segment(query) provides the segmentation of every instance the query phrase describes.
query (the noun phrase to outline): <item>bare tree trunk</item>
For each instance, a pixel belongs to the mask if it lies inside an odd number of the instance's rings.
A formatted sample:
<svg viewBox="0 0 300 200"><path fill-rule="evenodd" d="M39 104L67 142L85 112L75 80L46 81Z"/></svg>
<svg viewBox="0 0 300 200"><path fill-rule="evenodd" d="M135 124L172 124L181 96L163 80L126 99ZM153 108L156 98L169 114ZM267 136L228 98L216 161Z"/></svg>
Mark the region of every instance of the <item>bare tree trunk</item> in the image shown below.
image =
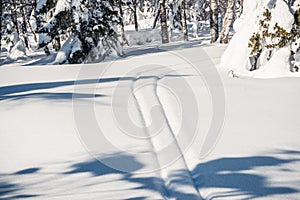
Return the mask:
<svg viewBox="0 0 300 200"><path fill-rule="evenodd" d="M161 16L160 14L161 20L161 24L162 38L162 42L163 44L168 43L169 43L168 29L167 24L166 9L165 4L166 0L160 0L160 8Z"/></svg>
<svg viewBox="0 0 300 200"><path fill-rule="evenodd" d="M26 23L28 27L29 28L31 33L32 33L34 37L34 41L37 42L37 38L36 34L31 25L28 18L26 12L25 14L26 18L25 16ZM38 1L34 0L32 3L32 7L31 10L32 8L31 12L35 10L37 2ZM27 12L28 14L28 9Z"/></svg>
<svg viewBox="0 0 300 200"><path fill-rule="evenodd" d="M53 46L55 50L55 51L59 51L61 48L60 37L59 36L55 36L53 42Z"/></svg>
<svg viewBox="0 0 300 200"><path fill-rule="evenodd" d="M218 24L218 9L217 0L210 0L210 31L211 39L211 43L213 43L217 41L219 35Z"/></svg>
<svg viewBox="0 0 300 200"><path fill-rule="evenodd" d="M135 0L133 0L133 10L134 18L135 30L138 31L138 27L137 14L137 1Z"/></svg>
<svg viewBox="0 0 300 200"><path fill-rule="evenodd" d="M160 16L160 4L158 0L157 3L155 5L155 11L156 9L154 21L152 27L152 29L155 29L156 27L157 22Z"/></svg>
<svg viewBox="0 0 300 200"><path fill-rule="evenodd" d="M0 27L2 27L2 22L3 18L2 11L3 4L1 1L0 8ZM0 28L0 52L1 54L1 49L2 35L2 31Z"/></svg>
<svg viewBox="0 0 300 200"><path fill-rule="evenodd" d="M27 25L29 28L34 37L34 41L37 42L37 38L35 32L32 27L27 17L26 20Z"/></svg>
<svg viewBox="0 0 300 200"><path fill-rule="evenodd" d="M34 37L34 41L37 42L37 38L36 34L31 25L29 21L28 17L26 17L26 23ZM35 0L32 2L32 6L31 10L32 8L31 12L35 12L34 11L36 8L37 1Z"/></svg>
<svg viewBox="0 0 300 200"><path fill-rule="evenodd" d="M125 44L129 45L127 40L125 36L124 24L123 17L123 11L122 7L121 0L119 0L118 7L119 5L119 10L121 18L121 31L122 43L123 47Z"/></svg>
<svg viewBox="0 0 300 200"><path fill-rule="evenodd" d="M188 40L188 33L186 19L186 2L185 0L181 0L181 12L182 24L182 28L184 37L184 41L187 42Z"/></svg>
<svg viewBox="0 0 300 200"><path fill-rule="evenodd" d="M17 14L16 10L17 8L14 0L11 0L12 10L11 18L13 23L13 25L19 37L20 32L19 30L17 18Z"/></svg>
<svg viewBox="0 0 300 200"><path fill-rule="evenodd" d="M47 56L49 56L51 54L47 45L44 47L44 51Z"/></svg>
<svg viewBox="0 0 300 200"><path fill-rule="evenodd" d="M27 18L25 11L26 12L24 4L24 1L23 0L19 1L21 2L21 6L22 6L20 11L21 11L22 16L22 20L23 20L21 25L22 29L23 36L26 48L29 49L29 43L27 35L27 27L26 20L27 22L26 18Z"/></svg>
<svg viewBox="0 0 300 200"><path fill-rule="evenodd" d="M241 14L243 11L243 6L244 0L240 0L241 10Z"/></svg>
<svg viewBox="0 0 300 200"><path fill-rule="evenodd" d="M220 39L220 43L228 44L228 39L230 28L232 24L233 20L233 16L234 12L233 12L235 1L236 0L228 0L228 4L225 16L223 21L221 34Z"/></svg>
<svg viewBox="0 0 300 200"><path fill-rule="evenodd" d="M157 22L160 16L160 9L158 9L158 11L156 13L153 24L152 29L155 29L156 27Z"/></svg>

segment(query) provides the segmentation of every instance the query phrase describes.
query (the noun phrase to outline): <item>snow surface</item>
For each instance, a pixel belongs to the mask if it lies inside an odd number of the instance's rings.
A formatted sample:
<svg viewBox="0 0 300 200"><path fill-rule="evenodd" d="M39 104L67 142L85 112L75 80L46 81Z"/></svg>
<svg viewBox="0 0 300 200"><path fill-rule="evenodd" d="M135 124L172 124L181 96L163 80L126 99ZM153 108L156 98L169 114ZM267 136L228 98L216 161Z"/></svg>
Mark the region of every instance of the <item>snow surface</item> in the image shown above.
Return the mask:
<svg viewBox="0 0 300 200"><path fill-rule="evenodd" d="M294 199L298 199L300 194L300 146L299 137L300 123L299 119L300 89L299 79L290 77L277 79L227 78L225 69L218 68L222 77L223 85L211 85L216 89L224 87L225 97L226 117L221 136L209 155L201 159L199 158L203 142L213 116L211 95L202 76L196 73L193 67L178 55L190 55L201 67L202 74L212 74L212 62L218 67L220 58L226 47L222 45L202 45L193 42L183 45L171 44L157 48L128 49L124 57L114 62L105 62L85 65L39 66L23 66L17 63L0 66L0 164L0 199L168 199ZM157 120L150 115L153 105L158 105L156 112L168 122L168 126L162 126L162 133L156 137L147 137L148 131L140 131L138 136L149 139L136 139L125 134L116 124L112 109L120 109L120 115L126 114L128 109L130 118L139 126ZM84 142L84 137L94 131L92 127L81 133L79 125L89 125L91 118L84 115L76 115L74 104L80 109L93 104L95 119L105 134L96 141L96 149L101 148L100 163ZM183 152L186 140L190 138L192 121L197 117L199 122L195 140L187 150ZM171 89L179 91L189 100L194 96L196 102L182 105ZM198 116L182 118L184 106L192 112L198 107ZM104 164L111 163L118 168L128 168L131 172L121 172ZM170 158L177 155L185 152L183 157L168 165ZM147 76L133 73L137 67L143 67ZM83 68L86 72L75 87L74 82ZM159 153L165 145L169 146L169 154ZM109 65L99 82L99 71ZM78 124L78 116L83 118L82 124ZM181 126L185 134L180 136ZM209 55L210 59L204 54L202 48ZM126 96L134 90L132 97ZM277 56L285 56L284 51ZM179 84L183 80L187 85ZM191 90L187 89L188 84Z"/></svg>

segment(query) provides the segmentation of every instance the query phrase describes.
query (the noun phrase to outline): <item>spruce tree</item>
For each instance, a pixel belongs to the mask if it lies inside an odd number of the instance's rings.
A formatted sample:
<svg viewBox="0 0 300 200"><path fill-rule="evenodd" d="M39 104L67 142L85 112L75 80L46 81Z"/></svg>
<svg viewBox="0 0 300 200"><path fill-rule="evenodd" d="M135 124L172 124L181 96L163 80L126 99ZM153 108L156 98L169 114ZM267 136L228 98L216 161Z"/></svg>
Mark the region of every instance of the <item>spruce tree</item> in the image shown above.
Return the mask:
<svg viewBox="0 0 300 200"><path fill-rule="evenodd" d="M56 58L56 62L60 64L65 63L78 63L100 61L110 54L114 51L118 54L121 54L118 35L114 27L119 24L121 19L116 10L117 6L117 2L110 0L105 1L95 0L58 0L55 5L53 15L49 21L45 23L38 30L40 37L38 47L40 48L44 47L54 40L58 36L63 34L67 36L67 40L66 41L59 51ZM52 9L50 4L47 9Z"/></svg>

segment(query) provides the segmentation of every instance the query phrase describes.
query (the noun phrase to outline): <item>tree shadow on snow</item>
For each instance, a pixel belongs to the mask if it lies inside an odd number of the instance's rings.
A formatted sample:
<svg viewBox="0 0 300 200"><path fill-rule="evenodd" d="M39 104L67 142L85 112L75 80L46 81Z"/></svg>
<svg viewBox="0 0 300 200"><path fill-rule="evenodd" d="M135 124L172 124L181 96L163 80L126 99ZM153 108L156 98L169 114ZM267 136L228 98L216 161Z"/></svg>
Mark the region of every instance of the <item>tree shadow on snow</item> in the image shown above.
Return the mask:
<svg viewBox="0 0 300 200"><path fill-rule="evenodd" d="M252 170L258 167L262 167L267 168L263 170L265 170L269 167L279 167L285 164L295 162L299 162L300 158L299 157L300 153L298 151L297 155L299 159L280 159L275 157L267 156L238 157L226 158L222 158L214 160L199 164L191 171L192 175L195 181L195 185L201 190L201 188L223 188L230 189L235 192L233 192L214 194L208 199L217 199L222 197L226 197L243 195L247 195L249 199L265 197L272 195L276 195L293 193L300 192L298 188L293 188L285 186L272 186L268 184L267 177L260 174L255 174L255 172L250 172L246 173L245 170ZM285 154L289 153L287 150ZM294 155L297 153L293 151Z"/></svg>
<svg viewBox="0 0 300 200"><path fill-rule="evenodd" d="M280 155L287 155L294 158L284 159L268 156L232 157L218 159L198 164L191 172L196 188L200 190L206 188L222 188L231 189L231 192L222 192L211 194L208 199L218 199L224 197L230 198L237 197L241 199L248 197L245 199L261 198L265 198L272 195L279 195L299 192L299 188L293 188L282 185L271 186L268 182L268 178L261 173L258 174L254 169L262 166L265 170L272 169L281 169L285 167L284 165L290 163L299 162L300 152L296 151L282 151ZM164 197L181 200L192 199L196 199L196 197L188 193L183 192L177 188L170 188L166 189L164 181L159 177L148 174L137 174L136 172L145 166L138 161L132 155L121 153L111 154L97 159L93 159L71 164L65 170L60 173L66 176L84 173L89 173L92 177L103 177L107 175L117 174L116 178L109 180L119 182L118 184L134 183L134 186L129 188L132 192L133 196L127 199L137 200L141 200L149 198L143 192L139 194L135 192L139 190L143 191L147 190L159 193ZM28 194L22 191L30 186L0 181L0 198L11 199L36 197L41 196L54 195L52 194L47 194L47 191L41 191L45 194ZM172 182L183 187L189 183L186 180L187 171L181 170L173 173ZM34 168L22 169L10 175L26 178L29 175L34 174L38 175L40 168L36 167ZM68 192L68 184L72 187L72 183L66 183L62 182L64 188L62 191L63 193ZM83 187L100 187L96 181L90 184ZM128 171L121 171L110 166L119 166ZM51 180L44 180L44 182L51 186ZM119 189L110 187L117 193ZM60 187L58 184L54 187ZM125 181L122 183L118 181Z"/></svg>
<svg viewBox="0 0 300 200"><path fill-rule="evenodd" d="M148 54L152 54L165 52L177 50L192 48L197 47L202 47L211 45L209 44L201 44L202 42L206 40L207 39L197 39L199 40L194 40L184 43L180 42L176 42L163 45L164 46L156 45L158 46L147 47L143 46L137 49L136 48L130 48L124 49L125 54L120 57L122 58L126 58L135 56L139 56Z"/></svg>
<svg viewBox="0 0 300 200"><path fill-rule="evenodd" d="M24 188L25 187L20 184L12 183L10 183L7 181L0 181L0 199L12 200L15 199L23 199L37 197L42 196L38 194L30 194L22 192L22 191ZM27 168L29 169L24 169L17 172L12 175L26 175L35 173L39 171L39 168ZM1 174L0 176L2 176Z"/></svg>
<svg viewBox="0 0 300 200"><path fill-rule="evenodd" d="M95 79L88 79L73 81L46 82L21 84L0 87L0 100L18 100L28 98L38 98L52 100L65 100L78 99L93 98L104 97L107 95L99 94L74 93L70 92L36 92L39 90L44 90L57 88L67 86L81 85L88 84L94 84L111 82L124 81L134 81L138 79L143 79L152 78L161 79L165 77L170 77L174 78L179 77L190 76L188 75L181 75L167 74L161 77L153 76L142 76L138 78L132 77L114 77Z"/></svg>
<svg viewBox="0 0 300 200"><path fill-rule="evenodd" d="M101 94L85 94L81 93L61 92L37 92L37 90L43 90L57 88L67 86L72 86L76 84L80 85L85 84L94 84L108 82L119 81L122 77L116 77L112 78L89 79L75 81L69 81L49 82L33 83L13 85L0 87L0 101L3 100L12 99L17 100L27 98L38 98L54 100L62 99L69 100L67 99L94 98L106 96ZM132 80L131 76L128 80ZM126 78L122 78L122 80L126 80ZM17 94L21 92L23 94Z"/></svg>
<svg viewBox="0 0 300 200"><path fill-rule="evenodd" d="M212 194L209 199L215 199L223 197L227 197L227 198L239 196L243 197L244 195L248 196L247 199L267 197L273 195L280 195L300 192L299 188L295 188L284 186L271 186L268 182L268 178L262 174L259 174L254 171L246 173L245 171L254 169L259 167L263 167L267 170L275 167L276 169L281 168L286 164L300 161L300 152L296 151L280 151L281 155L289 155L297 158L289 159L282 159L270 156L260 156L240 157L222 158L199 164L191 171L195 186L201 193L201 189L206 188L223 188L230 189L234 192ZM121 163L126 159L128 163L132 163L132 173L123 172L112 168L96 160L76 164L72 166L72 170L66 173L78 173L89 172L94 176L100 176L111 173L117 173L122 175L122 179L134 183L138 183L140 186L133 189L142 189L156 191L167 197L180 200L191 199L196 199L197 197L174 188L167 190L162 179L157 177L135 177L135 171L144 166L132 157L116 155L118 156L109 158ZM187 172L184 170L173 173L172 178L172 182L183 186L188 184L186 176ZM135 198L139 200L144 198Z"/></svg>

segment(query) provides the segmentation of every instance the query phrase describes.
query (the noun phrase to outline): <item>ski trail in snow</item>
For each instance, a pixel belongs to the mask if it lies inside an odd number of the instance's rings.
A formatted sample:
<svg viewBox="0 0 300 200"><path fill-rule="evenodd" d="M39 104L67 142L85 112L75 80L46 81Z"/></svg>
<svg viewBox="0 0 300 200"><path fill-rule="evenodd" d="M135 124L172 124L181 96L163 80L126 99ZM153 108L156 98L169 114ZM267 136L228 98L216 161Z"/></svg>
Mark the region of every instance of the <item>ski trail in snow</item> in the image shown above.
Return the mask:
<svg viewBox="0 0 300 200"><path fill-rule="evenodd" d="M135 84L137 80L137 77L132 83L131 87L132 91L132 95L134 99L135 102L134 102L137 107L139 114L141 118L142 124L143 122L144 127L146 127L146 121L142 112L142 109L138 101L137 96L136 97L134 90L135 92ZM167 196L167 189L164 184L163 186L157 186L158 188L158 190L162 196L163 199L168 199ZM159 165L159 161L158 156L156 151L153 152L155 156L155 160L157 164L158 167ZM150 139L149 142L151 147L152 146L153 151L155 148L155 147L151 141ZM162 178L162 175L160 171L155 172L159 174L156 175L161 178ZM146 128L145 132L146 132L150 138L150 135Z"/></svg>
<svg viewBox="0 0 300 200"><path fill-rule="evenodd" d="M181 156L180 159L182 160L185 170L185 176L189 177L187 181L192 185L189 187L192 187L191 190L195 190L195 197L199 197L193 199L202 199L202 197L198 189L197 188L195 183L192 177L192 175L190 171L189 167L184 156L184 154L176 138L176 136L169 121L163 105L164 105L161 99L158 94L158 84L157 84L159 80L157 80L155 86L155 94L161 106L164 116L166 120L167 125L173 138L175 143L176 143L176 147L179 151Z"/></svg>
<svg viewBox="0 0 300 200"><path fill-rule="evenodd" d="M169 123L161 101L157 92L157 85L159 78L155 76L151 76L147 77L137 76L133 84L133 94L135 98L145 125L152 125L153 120L151 115L153 106L158 106L159 114L165 121L165 127L155 127L155 130L159 130L159 134L152 134L152 130L148 130L150 137L149 139L152 144L153 149L156 153L158 163L160 167L159 171L164 182L168 195L167 193L169 199L183 199L198 200L202 199L200 194L195 185L181 149L177 141L174 133ZM170 160L170 156L172 159L174 156L178 159ZM177 180L180 174L180 180ZM171 143L166 146L169 141Z"/></svg>

